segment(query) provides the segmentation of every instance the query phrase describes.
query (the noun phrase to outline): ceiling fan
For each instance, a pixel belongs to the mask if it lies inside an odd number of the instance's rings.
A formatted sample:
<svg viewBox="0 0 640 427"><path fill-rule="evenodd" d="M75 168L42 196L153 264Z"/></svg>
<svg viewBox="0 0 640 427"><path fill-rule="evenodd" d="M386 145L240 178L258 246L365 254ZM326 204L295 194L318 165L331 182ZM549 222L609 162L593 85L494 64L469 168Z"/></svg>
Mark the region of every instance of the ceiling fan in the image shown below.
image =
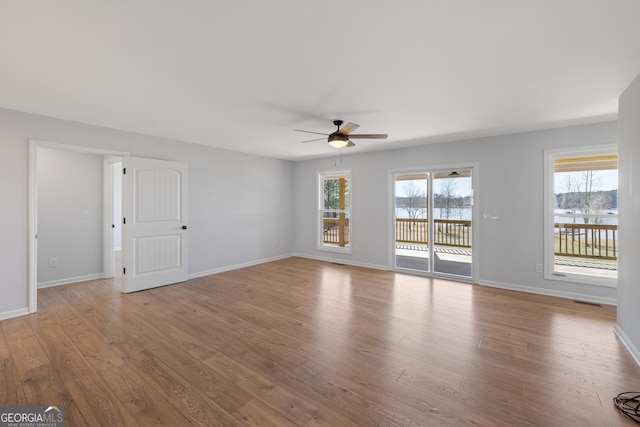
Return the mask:
<svg viewBox="0 0 640 427"><path fill-rule="evenodd" d="M352 123L348 123L342 128L343 120L333 120L333 124L337 126L337 130L330 134L310 131L295 129L293 130L295 131L316 134L327 136L327 141L332 147L337 148L350 147L356 145L349 139L386 139L388 135L386 134L350 134L360 126ZM321 138L304 141L301 142L304 143L318 141L326 138Z"/></svg>

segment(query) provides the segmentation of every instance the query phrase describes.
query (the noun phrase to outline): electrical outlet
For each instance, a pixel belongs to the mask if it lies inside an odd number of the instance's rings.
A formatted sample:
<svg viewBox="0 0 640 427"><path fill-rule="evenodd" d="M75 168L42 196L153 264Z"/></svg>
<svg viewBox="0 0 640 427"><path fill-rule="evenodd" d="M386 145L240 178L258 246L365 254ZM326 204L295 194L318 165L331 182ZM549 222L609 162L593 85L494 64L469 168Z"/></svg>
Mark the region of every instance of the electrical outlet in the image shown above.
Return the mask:
<svg viewBox="0 0 640 427"><path fill-rule="evenodd" d="M536 263L535 265L535 269L536 273L542 273L543 271L543 265L540 263Z"/></svg>
<svg viewBox="0 0 640 427"><path fill-rule="evenodd" d="M274 240L273 242L273 246L274 248L278 246L278 240Z"/></svg>
<svg viewBox="0 0 640 427"><path fill-rule="evenodd" d="M50 258L49 262L49 266L50 268L54 268L57 267L57 258Z"/></svg>

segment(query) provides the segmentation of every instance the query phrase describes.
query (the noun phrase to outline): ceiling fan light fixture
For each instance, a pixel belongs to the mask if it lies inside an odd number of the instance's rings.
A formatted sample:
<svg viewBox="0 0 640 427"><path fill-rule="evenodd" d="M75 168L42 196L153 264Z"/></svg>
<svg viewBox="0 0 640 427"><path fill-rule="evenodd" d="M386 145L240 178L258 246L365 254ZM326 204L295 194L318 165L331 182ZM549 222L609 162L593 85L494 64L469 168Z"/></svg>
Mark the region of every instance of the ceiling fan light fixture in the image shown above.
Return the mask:
<svg viewBox="0 0 640 427"><path fill-rule="evenodd" d="M337 128L337 130L330 134L326 133L295 129L293 130L295 131L327 136L326 140L331 147L336 148L352 147L356 145L350 139L386 139L388 135L386 134L353 134L352 132L359 128L359 125L352 123L348 123L341 128L343 121L341 120L334 120L333 123ZM305 141L300 141L303 143L324 140L325 138L314 139Z"/></svg>
<svg viewBox="0 0 640 427"><path fill-rule="evenodd" d="M347 146L348 142L348 137L347 137L343 135L330 135L328 139L328 144L335 148L342 148L346 146Z"/></svg>

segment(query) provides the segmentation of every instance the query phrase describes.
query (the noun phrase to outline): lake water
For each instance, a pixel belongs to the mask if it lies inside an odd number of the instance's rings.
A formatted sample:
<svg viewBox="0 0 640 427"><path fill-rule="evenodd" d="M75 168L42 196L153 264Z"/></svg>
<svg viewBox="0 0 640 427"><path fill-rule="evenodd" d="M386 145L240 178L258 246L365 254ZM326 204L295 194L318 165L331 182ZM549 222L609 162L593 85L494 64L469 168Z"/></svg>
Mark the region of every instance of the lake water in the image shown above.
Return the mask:
<svg viewBox="0 0 640 427"><path fill-rule="evenodd" d="M618 224L617 213L617 208L599 213L597 217L598 223L616 225ZM448 219L457 220L472 220L472 208L468 207L466 208L459 208L451 209L450 214ZM584 223L583 218L579 217L576 218L566 213L566 211L561 209L556 209L555 211L556 215L554 220L555 222L574 223L574 218L576 223ZM410 218L409 212L403 208L396 208L396 218ZM445 219L445 213L444 209L436 208L434 211L434 219ZM423 208L419 210L417 218L427 218L427 209Z"/></svg>
<svg viewBox="0 0 640 427"><path fill-rule="evenodd" d="M555 209L554 211L555 215L554 220L557 223L575 223L580 224L584 223L584 218L580 216L575 217L569 212L565 210L561 209ZM601 224L618 225L617 209L612 209L605 211L599 212L595 217L591 217L597 219L597 224ZM592 218L589 222L594 223ZM576 215L580 215L577 212Z"/></svg>
<svg viewBox="0 0 640 427"><path fill-rule="evenodd" d="M454 220L472 220L472 208L457 208L450 210L449 219ZM409 212L403 208L396 208L396 218L410 218ZM444 209L436 208L434 211L434 219L446 219L446 214ZM413 216L421 219L427 218L427 208L423 208L418 210L418 215Z"/></svg>

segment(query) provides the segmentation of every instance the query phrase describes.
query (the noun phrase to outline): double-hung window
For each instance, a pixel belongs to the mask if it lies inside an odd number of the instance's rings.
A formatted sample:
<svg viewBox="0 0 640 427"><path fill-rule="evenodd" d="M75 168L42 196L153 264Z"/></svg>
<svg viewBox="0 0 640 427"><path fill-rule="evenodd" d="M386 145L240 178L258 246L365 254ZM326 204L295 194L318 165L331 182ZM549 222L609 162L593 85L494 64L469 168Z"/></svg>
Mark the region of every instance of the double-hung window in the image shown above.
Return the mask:
<svg viewBox="0 0 640 427"><path fill-rule="evenodd" d="M545 278L549 279L606 286L615 286L617 282L618 233L617 197L618 193L617 146L613 144L600 146L566 149L546 150L545 179Z"/></svg>
<svg viewBox="0 0 640 427"><path fill-rule="evenodd" d="M318 226L318 248L350 253L351 197L351 173L348 169L341 171L319 172L319 203Z"/></svg>

